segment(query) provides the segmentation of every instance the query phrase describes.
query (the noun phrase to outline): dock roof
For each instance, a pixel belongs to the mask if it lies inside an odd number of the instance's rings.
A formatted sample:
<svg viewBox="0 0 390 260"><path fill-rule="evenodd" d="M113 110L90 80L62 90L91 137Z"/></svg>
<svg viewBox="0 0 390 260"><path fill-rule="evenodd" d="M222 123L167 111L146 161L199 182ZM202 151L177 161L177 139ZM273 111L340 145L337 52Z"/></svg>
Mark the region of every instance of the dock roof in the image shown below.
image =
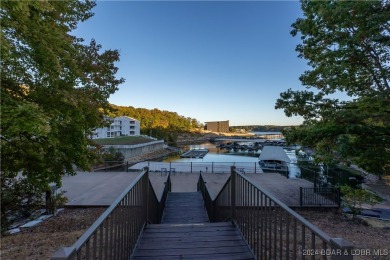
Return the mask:
<svg viewBox="0 0 390 260"><path fill-rule="evenodd" d="M283 148L284 147L276 146L264 146L259 157L260 162L261 161L270 160L277 160L287 162L287 163L290 162L290 158L287 155Z"/></svg>

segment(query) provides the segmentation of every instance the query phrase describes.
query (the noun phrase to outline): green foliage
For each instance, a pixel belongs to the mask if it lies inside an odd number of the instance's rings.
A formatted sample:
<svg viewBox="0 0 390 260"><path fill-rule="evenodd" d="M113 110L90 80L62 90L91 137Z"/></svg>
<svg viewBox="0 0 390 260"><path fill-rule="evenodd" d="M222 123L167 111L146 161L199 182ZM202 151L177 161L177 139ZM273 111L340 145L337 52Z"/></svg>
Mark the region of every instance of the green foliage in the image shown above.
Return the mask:
<svg viewBox="0 0 390 260"><path fill-rule="evenodd" d="M303 73L300 78L303 85L309 89L314 87L315 91L294 91L290 89L282 93L276 103L275 109L283 109L287 116L297 115L302 116L305 120L301 126L287 128L282 131L289 143L296 143L315 148L316 152L316 160L330 164L342 162L348 165L353 163L374 174L382 175L390 173L390 92L389 82L390 74L390 36L389 31L390 7L387 1L314 1L302 0L302 8L305 18L299 18L293 25L292 36L300 36L302 42L296 48L300 58L307 59L311 69ZM330 94L343 92L352 98L342 102Z"/></svg>
<svg viewBox="0 0 390 260"><path fill-rule="evenodd" d="M351 210L354 218L361 210L363 204L368 204L372 206L380 202L380 198L379 198L374 194L364 189L356 189L346 185L342 186L340 186L340 188L342 195L343 204Z"/></svg>
<svg viewBox="0 0 390 260"><path fill-rule="evenodd" d="M73 36L69 33L75 29L78 23L86 20L94 14L90 11L95 5L94 1L6 1L1 2L0 16L1 20L1 121L1 143L2 179L11 180L16 177L17 173L21 172L26 182L34 186L37 192L44 191L52 181L61 187L61 175L74 173L75 166L87 170L96 157L95 149L90 149L94 144L88 137L92 130L103 125L103 116L110 108L108 98L124 80L115 78L117 70L114 63L120 60L117 50L102 51L101 46L93 40L88 44L84 44L82 39ZM1 187L2 196L14 187L5 185ZM1 208L3 214L10 205Z"/></svg>
<svg viewBox="0 0 390 260"><path fill-rule="evenodd" d="M44 205L43 195L45 191L39 187L34 185L23 178L8 178L5 176L1 176L1 185L2 189L1 198L1 228L2 232L6 230L12 219L24 218L29 217L32 212L40 208Z"/></svg>
<svg viewBox="0 0 390 260"><path fill-rule="evenodd" d="M110 146L108 150L103 152L102 156L103 160L109 164L115 165L116 164L122 163L124 160L124 156L121 152L117 151L114 147Z"/></svg>
<svg viewBox="0 0 390 260"><path fill-rule="evenodd" d="M176 112L162 111L158 109L154 109L150 110L143 108L136 108L129 106L128 107L112 105L112 110L109 115L113 117L120 116L128 116L136 119L140 121L141 133L143 134L152 136L159 139L163 139L171 144L176 142L178 133L188 132L200 128L201 124L195 119L178 115Z"/></svg>

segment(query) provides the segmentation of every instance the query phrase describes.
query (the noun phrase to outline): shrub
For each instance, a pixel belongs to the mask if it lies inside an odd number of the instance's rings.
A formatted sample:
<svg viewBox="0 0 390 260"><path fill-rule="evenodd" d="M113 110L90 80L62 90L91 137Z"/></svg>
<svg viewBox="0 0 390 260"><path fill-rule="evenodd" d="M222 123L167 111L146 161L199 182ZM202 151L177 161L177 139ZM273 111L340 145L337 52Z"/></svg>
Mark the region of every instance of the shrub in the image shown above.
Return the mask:
<svg viewBox="0 0 390 260"><path fill-rule="evenodd" d="M377 203L380 202L381 199L377 196L371 192L365 189L357 188L352 188L351 186L345 185L340 187L342 195L342 197L344 205L350 209L354 219L356 215L360 213L361 208L364 203L368 204L372 206Z"/></svg>

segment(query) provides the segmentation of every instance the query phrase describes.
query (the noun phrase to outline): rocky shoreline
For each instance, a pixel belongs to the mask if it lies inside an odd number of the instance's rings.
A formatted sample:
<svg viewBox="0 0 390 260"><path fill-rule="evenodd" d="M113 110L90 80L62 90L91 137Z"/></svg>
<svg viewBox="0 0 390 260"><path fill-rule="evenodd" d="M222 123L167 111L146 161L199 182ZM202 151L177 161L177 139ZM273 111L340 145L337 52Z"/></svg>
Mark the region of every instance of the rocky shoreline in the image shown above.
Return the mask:
<svg viewBox="0 0 390 260"><path fill-rule="evenodd" d="M177 154L179 151L179 149L171 147L170 147L160 150L149 153L125 159L128 163L132 165L140 162L149 161L160 161L166 157L170 155Z"/></svg>

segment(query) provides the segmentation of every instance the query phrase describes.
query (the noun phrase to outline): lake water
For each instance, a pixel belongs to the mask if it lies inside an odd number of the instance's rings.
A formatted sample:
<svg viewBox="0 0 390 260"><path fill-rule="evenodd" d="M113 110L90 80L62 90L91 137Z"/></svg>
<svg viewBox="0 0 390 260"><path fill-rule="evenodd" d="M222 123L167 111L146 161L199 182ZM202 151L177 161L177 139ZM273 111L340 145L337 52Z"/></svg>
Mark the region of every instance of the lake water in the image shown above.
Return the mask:
<svg viewBox="0 0 390 260"><path fill-rule="evenodd" d="M167 157L163 162L220 162L227 163L250 162L257 163L258 161L259 153L241 152L229 152L224 149L220 149L213 143L208 142L201 144L193 145L189 145L181 147L182 150L199 149L208 149L209 151L204 158L182 158L181 159L179 155ZM294 151L286 151L291 161L289 165L289 178L295 178L300 175L300 169L296 165L297 159Z"/></svg>

